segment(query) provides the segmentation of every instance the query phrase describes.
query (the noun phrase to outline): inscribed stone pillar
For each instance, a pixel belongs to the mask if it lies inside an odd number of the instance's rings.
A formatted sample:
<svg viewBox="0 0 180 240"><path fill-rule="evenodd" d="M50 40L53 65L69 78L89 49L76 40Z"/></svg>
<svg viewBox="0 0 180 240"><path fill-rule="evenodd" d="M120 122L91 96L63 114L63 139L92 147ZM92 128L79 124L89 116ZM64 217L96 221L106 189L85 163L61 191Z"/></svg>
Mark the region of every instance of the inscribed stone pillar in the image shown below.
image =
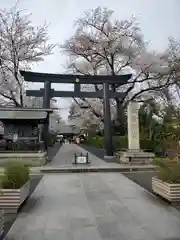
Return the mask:
<svg viewBox="0 0 180 240"><path fill-rule="evenodd" d="M127 113L128 111L128 146L129 150L140 150L140 146L139 129L139 113L138 115L139 109L139 104L136 102L130 102L128 106Z"/></svg>

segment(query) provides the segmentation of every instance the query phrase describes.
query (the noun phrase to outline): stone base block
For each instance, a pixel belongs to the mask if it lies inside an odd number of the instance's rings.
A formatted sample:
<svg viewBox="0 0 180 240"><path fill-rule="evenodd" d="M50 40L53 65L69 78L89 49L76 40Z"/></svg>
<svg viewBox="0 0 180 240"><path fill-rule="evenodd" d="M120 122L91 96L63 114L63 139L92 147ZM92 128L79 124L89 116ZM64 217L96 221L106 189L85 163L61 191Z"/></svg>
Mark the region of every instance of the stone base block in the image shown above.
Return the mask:
<svg viewBox="0 0 180 240"><path fill-rule="evenodd" d="M152 180L152 189L154 193L159 195L166 199L167 200L171 202L179 202L180 200L180 184L172 184L165 182L164 182L156 177L153 177Z"/></svg>
<svg viewBox="0 0 180 240"><path fill-rule="evenodd" d="M4 166L8 161L20 161L27 165L32 166L42 166L46 164L48 159L47 152L43 152L27 153L21 153L15 152L13 153L0 153L0 166Z"/></svg>
<svg viewBox="0 0 180 240"><path fill-rule="evenodd" d="M139 151L137 151L129 150L125 152L121 152L118 154L119 156L120 163L122 163L136 165L151 164L152 160L154 157L155 156L154 153Z"/></svg>
<svg viewBox="0 0 180 240"><path fill-rule="evenodd" d="M105 154L104 159L106 162L116 162L116 156L106 156Z"/></svg>

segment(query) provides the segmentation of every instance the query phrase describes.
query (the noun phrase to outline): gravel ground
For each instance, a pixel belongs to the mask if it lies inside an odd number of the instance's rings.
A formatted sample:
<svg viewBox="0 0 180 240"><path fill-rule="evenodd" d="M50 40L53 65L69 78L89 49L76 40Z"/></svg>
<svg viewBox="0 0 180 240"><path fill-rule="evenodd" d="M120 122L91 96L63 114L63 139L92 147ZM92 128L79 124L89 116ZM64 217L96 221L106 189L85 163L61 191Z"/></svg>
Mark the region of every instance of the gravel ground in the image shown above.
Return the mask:
<svg viewBox="0 0 180 240"><path fill-rule="evenodd" d="M151 181L152 177L156 175L155 171L151 171L153 172L133 172L123 173L125 176L145 189L150 192L152 193L152 188Z"/></svg>
<svg viewBox="0 0 180 240"><path fill-rule="evenodd" d="M16 219L18 215L14 214L8 214L3 218L5 218L4 227L4 234L1 239L1 240L5 237L12 225ZM43 176L44 175L33 175L31 178L30 193L30 197L31 195L32 194L39 183ZM26 212L32 205L32 203L30 199L31 198L27 199L21 207L20 206L19 213L22 212Z"/></svg>

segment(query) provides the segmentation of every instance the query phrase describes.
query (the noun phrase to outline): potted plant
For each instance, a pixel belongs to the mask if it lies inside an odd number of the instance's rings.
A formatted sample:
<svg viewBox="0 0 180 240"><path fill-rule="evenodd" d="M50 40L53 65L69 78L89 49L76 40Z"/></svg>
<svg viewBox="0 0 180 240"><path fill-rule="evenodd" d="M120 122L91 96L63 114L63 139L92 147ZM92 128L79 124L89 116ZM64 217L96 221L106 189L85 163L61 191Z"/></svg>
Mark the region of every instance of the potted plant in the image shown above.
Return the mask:
<svg viewBox="0 0 180 240"><path fill-rule="evenodd" d="M177 159L164 158L160 159L155 159L154 163L157 167L157 176L153 177L152 180L152 189L154 193L159 195L161 196L170 202L175 202L180 201L180 163Z"/></svg>
<svg viewBox="0 0 180 240"><path fill-rule="evenodd" d="M4 174L1 180L0 201L0 208L3 209L8 212L17 212L21 204L25 201L29 194L30 186L30 175L29 168L22 163L16 161L12 161L7 164L4 169Z"/></svg>

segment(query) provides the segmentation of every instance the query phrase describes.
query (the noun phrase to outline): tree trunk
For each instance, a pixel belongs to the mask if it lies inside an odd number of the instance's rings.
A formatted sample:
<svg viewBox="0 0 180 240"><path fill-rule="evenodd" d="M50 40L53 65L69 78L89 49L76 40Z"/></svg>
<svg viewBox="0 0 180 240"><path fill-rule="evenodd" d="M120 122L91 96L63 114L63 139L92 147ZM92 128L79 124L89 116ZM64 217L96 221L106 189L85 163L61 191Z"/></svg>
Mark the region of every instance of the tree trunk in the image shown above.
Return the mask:
<svg viewBox="0 0 180 240"><path fill-rule="evenodd" d="M115 99L116 103L116 118L119 123L121 119L121 109L122 107L120 102L119 99Z"/></svg>
<svg viewBox="0 0 180 240"><path fill-rule="evenodd" d="M121 103L119 99L115 99L116 103L116 122L115 120L116 124L115 123L116 127L116 130L117 128L116 132L120 132L118 133L123 136L126 134L127 128L127 120L125 115L124 110Z"/></svg>
<svg viewBox="0 0 180 240"><path fill-rule="evenodd" d="M22 88L20 91L20 104L22 108L24 105L23 97Z"/></svg>

